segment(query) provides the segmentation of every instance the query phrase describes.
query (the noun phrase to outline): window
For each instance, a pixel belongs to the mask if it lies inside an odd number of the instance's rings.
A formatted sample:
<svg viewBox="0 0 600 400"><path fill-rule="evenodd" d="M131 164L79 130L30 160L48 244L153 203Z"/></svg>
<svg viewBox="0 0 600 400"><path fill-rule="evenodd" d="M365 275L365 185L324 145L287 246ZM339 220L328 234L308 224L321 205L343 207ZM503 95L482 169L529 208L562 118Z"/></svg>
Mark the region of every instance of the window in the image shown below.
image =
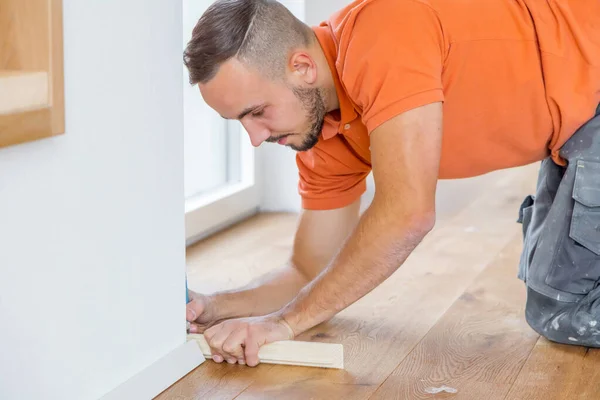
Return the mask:
<svg viewBox="0 0 600 400"><path fill-rule="evenodd" d="M185 207L186 239L189 244L241 219L256 212L259 204L259 194L256 182L256 171L255 152L244 129L238 121L227 121L222 118L203 101L197 87L189 85L187 69L183 66L184 103L185 183ZM194 27L202 14L213 0L183 1L183 48L187 45Z"/></svg>

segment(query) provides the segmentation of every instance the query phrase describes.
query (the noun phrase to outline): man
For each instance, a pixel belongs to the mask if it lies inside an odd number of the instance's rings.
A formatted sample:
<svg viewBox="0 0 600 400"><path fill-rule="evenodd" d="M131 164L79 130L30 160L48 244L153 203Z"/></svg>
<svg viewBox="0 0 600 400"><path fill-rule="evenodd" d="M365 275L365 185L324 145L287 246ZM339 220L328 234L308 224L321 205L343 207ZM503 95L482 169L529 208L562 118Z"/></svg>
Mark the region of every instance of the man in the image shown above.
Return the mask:
<svg viewBox="0 0 600 400"><path fill-rule="evenodd" d="M595 116L600 99L600 3L596 0L493 0L489 1L407 0L357 0L317 27L309 28L273 0L218 0L200 18L183 57L193 84L197 84L205 102L225 118L240 120L255 146L273 141L296 150L303 209L289 263L242 289L206 295L191 292L187 312L191 332L204 332L217 362L258 364L257 351L263 344L291 338L330 318L370 292L394 272L434 226L436 180L469 177L496 170L542 161L538 194L527 198L520 212L526 242L519 275L527 284L526 318L533 329L553 341L600 347L600 116ZM369 209L359 217L359 197L372 170L377 190Z"/></svg>

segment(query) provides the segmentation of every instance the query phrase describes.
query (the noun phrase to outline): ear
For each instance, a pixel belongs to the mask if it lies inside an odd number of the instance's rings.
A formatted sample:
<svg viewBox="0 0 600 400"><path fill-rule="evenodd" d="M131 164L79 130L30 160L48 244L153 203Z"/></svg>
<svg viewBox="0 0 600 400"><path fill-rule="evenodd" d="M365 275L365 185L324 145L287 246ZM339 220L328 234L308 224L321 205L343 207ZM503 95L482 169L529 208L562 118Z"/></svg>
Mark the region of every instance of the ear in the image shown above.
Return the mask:
<svg viewBox="0 0 600 400"><path fill-rule="evenodd" d="M292 54L289 60L289 69L292 75L291 79L297 83L302 83L312 85L317 81L317 65L314 60L307 52L297 51Z"/></svg>

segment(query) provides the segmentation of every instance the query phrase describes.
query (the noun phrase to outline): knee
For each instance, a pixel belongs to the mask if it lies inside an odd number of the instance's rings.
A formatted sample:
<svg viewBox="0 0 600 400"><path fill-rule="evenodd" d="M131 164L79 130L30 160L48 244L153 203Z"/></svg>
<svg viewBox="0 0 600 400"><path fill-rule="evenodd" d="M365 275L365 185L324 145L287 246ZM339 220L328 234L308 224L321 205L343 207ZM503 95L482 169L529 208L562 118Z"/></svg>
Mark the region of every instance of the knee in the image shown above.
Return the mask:
<svg viewBox="0 0 600 400"><path fill-rule="evenodd" d="M553 336L552 332L557 330L559 322L556 317L558 313L556 302L553 302L551 298L540 294L528 287L527 292L527 298L525 310L525 318L530 327L539 334L549 339L551 339L547 336Z"/></svg>
<svg viewBox="0 0 600 400"><path fill-rule="evenodd" d="M563 344L576 345L592 347L600 347L600 325L599 316L592 310L586 309L585 304L571 303L561 302L549 297L542 295L528 287L526 307L525 311L526 321L533 330L550 341Z"/></svg>
<svg viewBox="0 0 600 400"><path fill-rule="evenodd" d="M528 288L527 299L525 311L526 320L529 326L536 332L550 341L563 344L578 344L578 336L568 318L568 309L574 305L569 303L560 302L552 298L548 297Z"/></svg>

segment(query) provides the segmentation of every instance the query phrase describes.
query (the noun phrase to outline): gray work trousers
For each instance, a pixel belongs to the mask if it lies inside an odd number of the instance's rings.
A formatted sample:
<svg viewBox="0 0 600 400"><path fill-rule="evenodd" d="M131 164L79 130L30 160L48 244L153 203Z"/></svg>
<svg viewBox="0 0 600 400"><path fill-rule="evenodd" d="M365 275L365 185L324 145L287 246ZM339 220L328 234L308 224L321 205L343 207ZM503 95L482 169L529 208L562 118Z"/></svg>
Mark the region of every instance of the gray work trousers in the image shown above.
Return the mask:
<svg viewBox="0 0 600 400"><path fill-rule="evenodd" d="M600 348L600 105L595 117L580 128L561 150L561 156L569 163L564 167L557 165L549 158L542 161L535 195L526 198L520 209L518 222L522 223L524 243L518 277L526 283L527 297L525 316L528 323L536 332L554 342Z"/></svg>

